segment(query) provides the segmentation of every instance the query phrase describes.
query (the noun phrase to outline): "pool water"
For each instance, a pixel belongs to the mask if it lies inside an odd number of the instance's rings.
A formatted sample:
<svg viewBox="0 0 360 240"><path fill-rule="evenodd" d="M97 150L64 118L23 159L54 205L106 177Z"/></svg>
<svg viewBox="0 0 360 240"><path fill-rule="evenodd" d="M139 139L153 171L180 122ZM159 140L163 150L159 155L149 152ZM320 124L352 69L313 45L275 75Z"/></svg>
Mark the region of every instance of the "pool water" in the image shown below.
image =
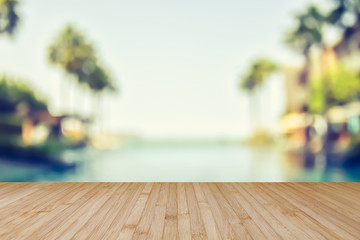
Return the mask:
<svg viewBox="0 0 360 240"><path fill-rule="evenodd" d="M114 150L101 151L92 149L88 149L81 154L82 163L72 169L65 170L51 167L26 165L18 163L0 161L0 181L82 181L91 182L98 181L145 182L149 181L162 182L245 182L302 181L321 182L342 181L346 182L360 181L360 168L348 169L327 167L323 160L315 163L310 167L305 167L303 161L289 157L283 152L271 149L250 147L233 144L226 145L207 144L209 145L177 145L173 146L159 145L143 145L124 147Z"/></svg>

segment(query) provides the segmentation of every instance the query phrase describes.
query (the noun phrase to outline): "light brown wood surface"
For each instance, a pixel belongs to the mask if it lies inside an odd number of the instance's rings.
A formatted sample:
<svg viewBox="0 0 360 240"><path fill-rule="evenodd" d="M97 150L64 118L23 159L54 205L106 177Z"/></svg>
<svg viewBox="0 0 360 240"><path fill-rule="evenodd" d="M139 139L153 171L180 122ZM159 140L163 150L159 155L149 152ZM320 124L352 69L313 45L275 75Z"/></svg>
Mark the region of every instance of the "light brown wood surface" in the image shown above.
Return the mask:
<svg viewBox="0 0 360 240"><path fill-rule="evenodd" d="M0 183L0 239L171 239L320 239L360 239L360 183Z"/></svg>

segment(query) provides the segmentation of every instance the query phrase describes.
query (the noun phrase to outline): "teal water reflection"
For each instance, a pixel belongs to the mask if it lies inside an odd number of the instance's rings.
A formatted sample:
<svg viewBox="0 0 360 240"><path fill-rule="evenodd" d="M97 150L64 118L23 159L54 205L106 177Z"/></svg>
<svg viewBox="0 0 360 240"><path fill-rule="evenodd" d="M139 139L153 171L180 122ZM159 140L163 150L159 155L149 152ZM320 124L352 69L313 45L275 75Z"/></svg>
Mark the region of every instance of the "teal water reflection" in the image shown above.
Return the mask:
<svg viewBox="0 0 360 240"><path fill-rule="evenodd" d="M66 170L47 166L35 166L22 164L9 161L0 161L0 181L129 181L133 182L154 181L176 181L187 182L191 181L210 182L218 181L223 182L264 181L268 182L277 181L312 181L316 182L325 181L360 181L360 168L348 169L326 167L322 160L318 160L310 167L304 167L304 163L297 158L289 157L282 152L271 149L242 146L233 144L225 145L210 144L195 146L151 146L145 145L124 147L116 150L101 151L92 149L88 149L81 154L84 160L75 168Z"/></svg>

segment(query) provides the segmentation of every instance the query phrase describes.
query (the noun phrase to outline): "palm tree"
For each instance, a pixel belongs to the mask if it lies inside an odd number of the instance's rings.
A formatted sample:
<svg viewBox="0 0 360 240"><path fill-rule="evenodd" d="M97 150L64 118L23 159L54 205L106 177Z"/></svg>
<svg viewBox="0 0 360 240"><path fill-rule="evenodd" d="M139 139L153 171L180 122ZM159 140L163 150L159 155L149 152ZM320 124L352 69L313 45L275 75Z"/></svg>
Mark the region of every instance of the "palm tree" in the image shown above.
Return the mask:
<svg viewBox="0 0 360 240"><path fill-rule="evenodd" d="M94 94L95 104L94 110L98 112L100 99L103 93L108 92L116 92L117 88L114 80L110 76L105 69L99 62L96 55L94 47L92 45L79 30L69 24L58 35L48 49L48 56L50 63L59 67L79 85L86 87L90 92Z"/></svg>
<svg viewBox="0 0 360 240"><path fill-rule="evenodd" d="M48 58L51 63L61 68L68 74L73 75L79 84L86 83L86 79L89 74L91 74L95 67L97 61L94 49L91 43L89 43L81 32L74 27L69 25L63 29L55 39L53 43L49 46L48 51Z"/></svg>
<svg viewBox="0 0 360 240"><path fill-rule="evenodd" d="M118 89L113 79L110 75L104 68L104 67L97 65L94 70L88 77L89 78L85 81L88 83L88 86L91 91L94 95L94 106L93 108L94 112L93 114L95 117L97 112L98 114L101 109L101 107L100 100L104 93L117 93ZM102 126L102 118L100 118L99 120L98 118L100 125L100 130ZM102 117L101 115L100 113L100 117Z"/></svg>
<svg viewBox="0 0 360 240"><path fill-rule="evenodd" d="M276 63L266 58L259 58L254 60L247 71L245 73L240 79L239 84L240 89L244 90L250 94L252 98L251 105L251 113L250 113L255 129L257 126L257 124L259 109L257 105L257 101L256 97L257 90L261 88L264 84L267 79L279 69Z"/></svg>
<svg viewBox="0 0 360 240"><path fill-rule="evenodd" d="M96 58L94 49L91 43L88 42L83 34L72 25L67 25L56 37L53 42L48 48L48 59L50 63L61 68L72 81L74 81L72 85L80 85L84 86L88 85L87 80L89 74L91 74L95 67L96 63ZM64 82L60 96L60 103L66 94L66 88L64 88L65 85ZM72 92L73 94L75 89L73 89Z"/></svg>
<svg viewBox="0 0 360 240"><path fill-rule="evenodd" d="M305 66L301 75L300 80L301 83L305 84L308 82L310 66L310 52L312 47L315 46L324 49L325 47L323 34L323 30L325 23L325 17L316 6L313 5L309 7L304 11L296 16L297 23L297 27L286 34L285 43L291 47L295 50L300 52L305 58Z"/></svg>
<svg viewBox="0 0 360 240"><path fill-rule="evenodd" d="M18 2L17 0L0 0L0 34L4 33L5 34L12 35L14 32L17 25L18 25L19 17L17 14L16 9Z"/></svg>

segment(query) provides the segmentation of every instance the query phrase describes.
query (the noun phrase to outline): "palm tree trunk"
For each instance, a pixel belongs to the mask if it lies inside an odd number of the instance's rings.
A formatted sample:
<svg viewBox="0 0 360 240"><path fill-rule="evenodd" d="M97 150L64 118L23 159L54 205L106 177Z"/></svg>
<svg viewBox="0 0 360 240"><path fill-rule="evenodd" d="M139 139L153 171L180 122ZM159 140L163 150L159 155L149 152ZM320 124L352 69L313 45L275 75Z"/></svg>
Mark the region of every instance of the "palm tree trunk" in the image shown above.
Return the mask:
<svg viewBox="0 0 360 240"><path fill-rule="evenodd" d="M251 121L252 129L253 133L255 133L258 127L258 104L256 91L252 94L250 108Z"/></svg>
<svg viewBox="0 0 360 240"><path fill-rule="evenodd" d="M60 93L59 98L59 102L60 106L59 108L61 112L61 114L64 114L66 110L66 106L64 106L64 101L66 94L67 90L66 92L66 79L63 79L61 82Z"/></svg>
<svg viewBox="0 0 360 240"><path fill-rule="evenodd" d="M95 93L94 99L94 103L92 104L94 104L93 111L92 116L93 114L93 120L95 123L98 122L99 130L101 130L100 126L101 122L100 123L101 119L101 117L99 113L100 109L100 102L101 98L100 93Z"/></svg>
<svg viewBox="0 0 360 240"><path fill-rule="evenodd" d="M307 85L309 81L310 74L311 68L311 60L309 54L306 54L305 57L305 65L303 70L300 76L300 83L304 85Z"/></svg>

